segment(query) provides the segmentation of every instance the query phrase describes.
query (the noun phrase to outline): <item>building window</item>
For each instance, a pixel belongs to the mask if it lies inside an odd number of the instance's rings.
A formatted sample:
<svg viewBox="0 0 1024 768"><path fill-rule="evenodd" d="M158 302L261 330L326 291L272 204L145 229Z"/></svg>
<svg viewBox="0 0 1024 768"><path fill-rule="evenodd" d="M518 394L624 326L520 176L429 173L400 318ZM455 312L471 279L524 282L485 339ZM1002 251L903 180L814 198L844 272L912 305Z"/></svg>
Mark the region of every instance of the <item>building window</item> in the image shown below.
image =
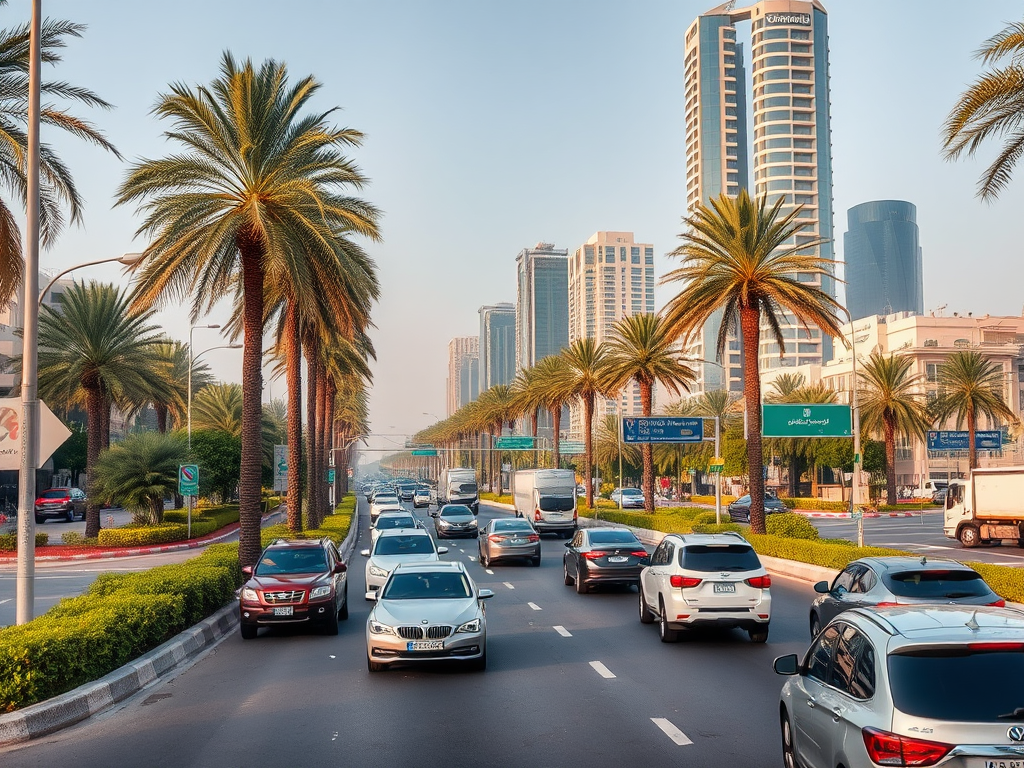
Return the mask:
<svg viewBox="0 0 1024 768"><path fill-rule="evenodd" d="M926 381L933 383L938 381L938 375L939 363L926 363Z"/></svg>
<svg viewBox="0 0 1024 768"><path fill-rule="evenodd" d="M585 258L585 263L589 265L594 264L594 246L584 246Z"/></svg>
<svg viewBox="0 0 1024 768"><path fill-rule="evenodd" d="M652 247L647 247L649 248L645 248L645 264L653 265L654 256Z"/></svg>

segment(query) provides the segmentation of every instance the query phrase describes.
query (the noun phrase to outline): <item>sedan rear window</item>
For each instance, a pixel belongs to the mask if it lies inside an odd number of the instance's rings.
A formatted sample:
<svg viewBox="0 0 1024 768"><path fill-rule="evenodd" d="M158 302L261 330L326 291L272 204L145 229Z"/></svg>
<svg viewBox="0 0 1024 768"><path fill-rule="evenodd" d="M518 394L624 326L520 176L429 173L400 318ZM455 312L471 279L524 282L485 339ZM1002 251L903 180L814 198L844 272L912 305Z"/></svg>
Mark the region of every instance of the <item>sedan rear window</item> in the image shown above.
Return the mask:
<svg viewBox="0 0 1024 768"><path fill-rule="evenodd" d="M376 528L380 530L400 528L416 528L415 521L410 517L402 517L397 516L393 517L379 517L376 524Z"/></svg>
<svg viewBox="0 0 1024 768"><path fill-rule="evenodd" d="M52 490L46 491L42 494L42 498L53 499L62 499L67 498L70 494L69 490L60 489L58 490Z"/></svg>
<svg viewBox="0 0 1024 768"><path fill-rule="evenodd" d="M442 517L453 517L472 516L472 511L469 507L462 505L451 505L443 507L439 514Z"/></svg>
<svg viewBox="0 0 1024 768"><path fill-rule="evenodd" d="M914 717L966 722L1021 722L1024 718L1013 713L1024 706L1024 654L1018 646L1001 652L996 642L993 650L970 651L970 646L951 648L921 650L890 655L888 661L890 683L894 705L902 712Z"/></svg>
<svg viewBox="0 0 1024 768"><path fill-rule="evenodd" d="M720 571L729 572L755 570L762 567L755 552L750 546L738 544L720 545L691 545L683 547L680 554L680 566L685 569L705 572Z"/></svg>
<svg viewBox="0 0 1024 768"><path fill-rule="evenodd" d="M595 545L600 544L641 544L635 535L628 531L600 531L598 532L590 532L589 537L590 543Z"/></svg>
<svg viewBox="0 0 1024 768"><path fill-rule="evenodd" d="M544 512L564 512L573 510L576 505L576 501L575 496L539 496L539 509Z"/></svg>
<svg viewBox="0 0 1024 768"><path fill-rule="evenodd" d="M938 598L953 599L971 597L981 597L991 595L992 591L979 574L972 570L926 570L924 571L907 571L894 573L888 576L888 586L894 595L917 598Z"/></svg>
<svg viewBox="0 0 1024 768"><path fill-rule="evenodd" d="M413 536L383 536L378 539L373 554L383 556L413 554L432 554L434 550L431 537L422 535Z"/></svg>
<svg viewBox="0 0 1024 768"><path fill-rule="evenodd" d="M493 531L533 531L532 527L528 522L519 520L508 520L504 521L495 521Z"/></svg>

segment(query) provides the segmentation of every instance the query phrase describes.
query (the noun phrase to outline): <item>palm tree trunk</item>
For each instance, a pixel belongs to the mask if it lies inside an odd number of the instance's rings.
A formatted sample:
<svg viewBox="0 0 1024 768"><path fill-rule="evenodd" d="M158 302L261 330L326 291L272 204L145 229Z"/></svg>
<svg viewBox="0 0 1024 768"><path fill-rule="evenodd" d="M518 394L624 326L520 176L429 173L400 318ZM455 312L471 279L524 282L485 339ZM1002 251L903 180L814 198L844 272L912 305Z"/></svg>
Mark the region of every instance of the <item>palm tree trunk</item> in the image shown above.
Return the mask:
<svg viewBox="0 0 1024 768"><path fill-rule="evenodd" d="M969 447L969 469L972 470L977 467L977 452L975 443L976 427L976 414L973 405L967 409L967 420Z"/></svg>
<svg viewBox="0 0 1024 768"><path fill-rule="evenodd" d="M538 408L533 408L531 412L531 433L534 440L534 465L535 467L539 466L539 460L540 454L539 447L537 443L538 427Z"/></svg>
<svg viewBox="0 0 1024 768"><path fill-rule="evenodd" d="M551 409L553 429L552 444L552 466L557 469L560 465L560 444L559 439L561 414L562 406L560 404Z"/></svg>
<svg viewBox="0 0 1024 768"><path fill-rule="evenodd" d="M594 406L594 394L589 394L582 397L584 409L585 423L585 468L586 500L588 509L594 509L592 468L593 454L592 425Z"/></svg>
<svg viewBox="0 0 1024 768"><path fill-rule="evenodd" d="M319 528L319 522L317 518L316 491L318 483L317 473L319 457L316 448L316 407L319 389L317 354L311 343L307 348L307 406L306 423L307 455L307 522L309 530Z"/></svg>
<svg viewBox="0 0 1024 768"><path fill-rule="evenodd" d="M87 444L86 471L88 483L92 486L94 469L101 449L102 429L102 418L101 414L103 399L99 389L86 387L87 426ZM86 511L86 523L85 538L90 539L98 537L100 529L100 506L96 497L93 493L89 492L89 501Z"/></svg>
<svg viewBox="0 0 1024 768"><path fill-rule="evenodd" d="M297 532L302 530L301 506L302 502L302 425L301 404L302 396L301 363L302 352L298 312L294 302L289 301L286 309L284 334L285 338L287 393L287 418L288 470L287 480L288 526L290 531Z"/></svg>
<svg viewBox="0 0 1024 768"><path fill-rule="evenodd" d="M895 453L895 423L892 416L888 415L883 417L886 460L886 490L887 504L894 505L898 503L896 481Z"/></svg>
<svg viewBox="0 0 1024 768"><path fill-rule="evenodd" d="M100 424L101 433L100 440L100 450L107 450L110 446L111 401L107 395L101 395Z"/></svg>
<svg viewBox="0 0 1024 768"><path fill-rule="evenodd" d="M168 408L164 405L158 404L155 408L157 420L157 428L160 433L166 433L167 431Z"/></svg>
<svg viewBox="0 0 1024 768"><path fill-rule="evenodd" d="M758 360L759 334L759 306L755 300L752 304L740 307L740 315L744 362L744 390L747 414L747 441L750 501L750 518L751 532L757 534L765 534L763 461L762 452L762 427L760 407L760 380Z"/></svg>
<svg viewBox="0 0 1024 768"><path fill-rule="evenodd" d="M645 501L645 511L651 515L655 512L653 447L651 443L643 443L641 447L643 470L643 490ZM649 418L652 414L652 383L640 379L639 384L641 400L642 415Z"/></svg>
<svg viewBox="0 0 1024 768"><path fill-rule="evenodd" d="M262 446L261 423L264 287L263 245L251 236L240 236L239 246L243 286L243 326L244 330L242 372L242 397L241 464L239 479L239 513L240 521L239 558L242 566L255 566L260 554Z"/></svg>

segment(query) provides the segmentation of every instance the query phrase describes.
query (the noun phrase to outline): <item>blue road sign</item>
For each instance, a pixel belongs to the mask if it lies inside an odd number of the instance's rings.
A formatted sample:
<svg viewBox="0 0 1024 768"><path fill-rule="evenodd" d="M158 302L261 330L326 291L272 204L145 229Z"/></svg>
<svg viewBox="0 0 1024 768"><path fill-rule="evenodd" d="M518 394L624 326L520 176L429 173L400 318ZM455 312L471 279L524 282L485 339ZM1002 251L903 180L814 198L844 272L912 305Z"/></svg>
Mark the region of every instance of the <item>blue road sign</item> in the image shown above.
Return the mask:
<svg viewBox="0 0 1024 768"><path fill-rule="evenodd" d="M927 447L929 451L969 451L968 431L932 430L927 432ZM975 450L1000 450L1002 446L1002 433L997 430L980 430L975 432Z"/></svg>
<svg viewBox="0 0 1024 768"><path fill-rule="evenodd" d="M198 495L198 479L199 469L197 465L193 464L179 465L179 495L184 496L194 496Z"/></svg>
<svg viewBox="0 0 1024 768"><path fill-rule="evenodd" d="M703 419L691 417L634 417L623 419L623 441L630 444L643 443L700 443L703 439Z"/></svg>

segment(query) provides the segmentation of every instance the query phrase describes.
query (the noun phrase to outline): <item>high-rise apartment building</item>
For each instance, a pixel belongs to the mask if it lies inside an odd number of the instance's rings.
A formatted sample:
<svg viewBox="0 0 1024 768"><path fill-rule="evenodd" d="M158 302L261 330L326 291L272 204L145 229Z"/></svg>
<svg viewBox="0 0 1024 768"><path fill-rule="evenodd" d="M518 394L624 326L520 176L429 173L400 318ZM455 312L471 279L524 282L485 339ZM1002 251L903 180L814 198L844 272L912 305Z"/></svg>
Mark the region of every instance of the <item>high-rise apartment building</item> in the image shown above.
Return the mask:
<svg viewBox="0 0 1024 768"><path fill-rule="evenodd" d="M516 372L516 308L512 303L500 303L495 305L479 307L480 323L479 348L480 367L478 392L481 393L498 384L511 384Z"/></svg>
<svg viewBox="0 0 1024 768"><path fill-rule="evenodd" d="M447 396L447 416L451 416L459 409L475 399L479 390L479 336L457 337L450 340L448 347L448 375L446 384Z"/></svg>
<svg viewBox="0 0 1024 768"><path fill-rule="evenodd" d="M922 250L919 243L919 230L916 220L916 206L909 202L894 200L879 200L860 204L848 210L848 230L844 235L844 246L846 306L853 319L904 312L924 313Z"/></svg>
<svg viewBox="0 0 1024 768"><path fill-rule="evenodd" d="M655 312L654 287L654 248L651 244L635 242L633 232L598 231L578 248L569 259L569 342L584 338L591 338L600 343L607 339L617 321L626 316ZM623 392L620 404L623 415L636 415L640 413L639 390L634 384ZM618 413L616 402L599 399L595 412L595 419L603 418L607 413ZM583 427L580 409L572 408L570 431L579 435Z"/></svg>
<svg viewBox="0 0 1024 768"><path fill-rule="evenodd" d="M737 10L730 1L698 17L686 31L684 61L686 176L687 212L721 194L736 195L745 187L755 196L766 195L770 204L782 197L786 213L802 205L799 219L807 226L788 243L795 246L821 238L828 242L805 251L833 260L832 173L830 131L827 14L818 0L765 0ZM774 338L764 334L759 351L761 369L820 363L832 357L832 340L817 329L805 330L790 316L781 325L786 344L784 359ZM731 337L721 365L699 364L699 388L742 391L742 356L738 339ZM718 335L722 320L720 315L709 322L685 352L692 359L715 360ZM752 93L747 97L745 44L737 38L739 24L749 24ZM835 296L835 276L800 273L796 277Z"/></svg>
<svg viewBox="0 0 1024 768"><path fill-rule="evenodd" d="M516 258L517 269L516 339L517 369L530 368L546 357L557 354L569 343L568 278L568 249L555 249L551 243L539 243L533 248L522 250Z"/></svg>

